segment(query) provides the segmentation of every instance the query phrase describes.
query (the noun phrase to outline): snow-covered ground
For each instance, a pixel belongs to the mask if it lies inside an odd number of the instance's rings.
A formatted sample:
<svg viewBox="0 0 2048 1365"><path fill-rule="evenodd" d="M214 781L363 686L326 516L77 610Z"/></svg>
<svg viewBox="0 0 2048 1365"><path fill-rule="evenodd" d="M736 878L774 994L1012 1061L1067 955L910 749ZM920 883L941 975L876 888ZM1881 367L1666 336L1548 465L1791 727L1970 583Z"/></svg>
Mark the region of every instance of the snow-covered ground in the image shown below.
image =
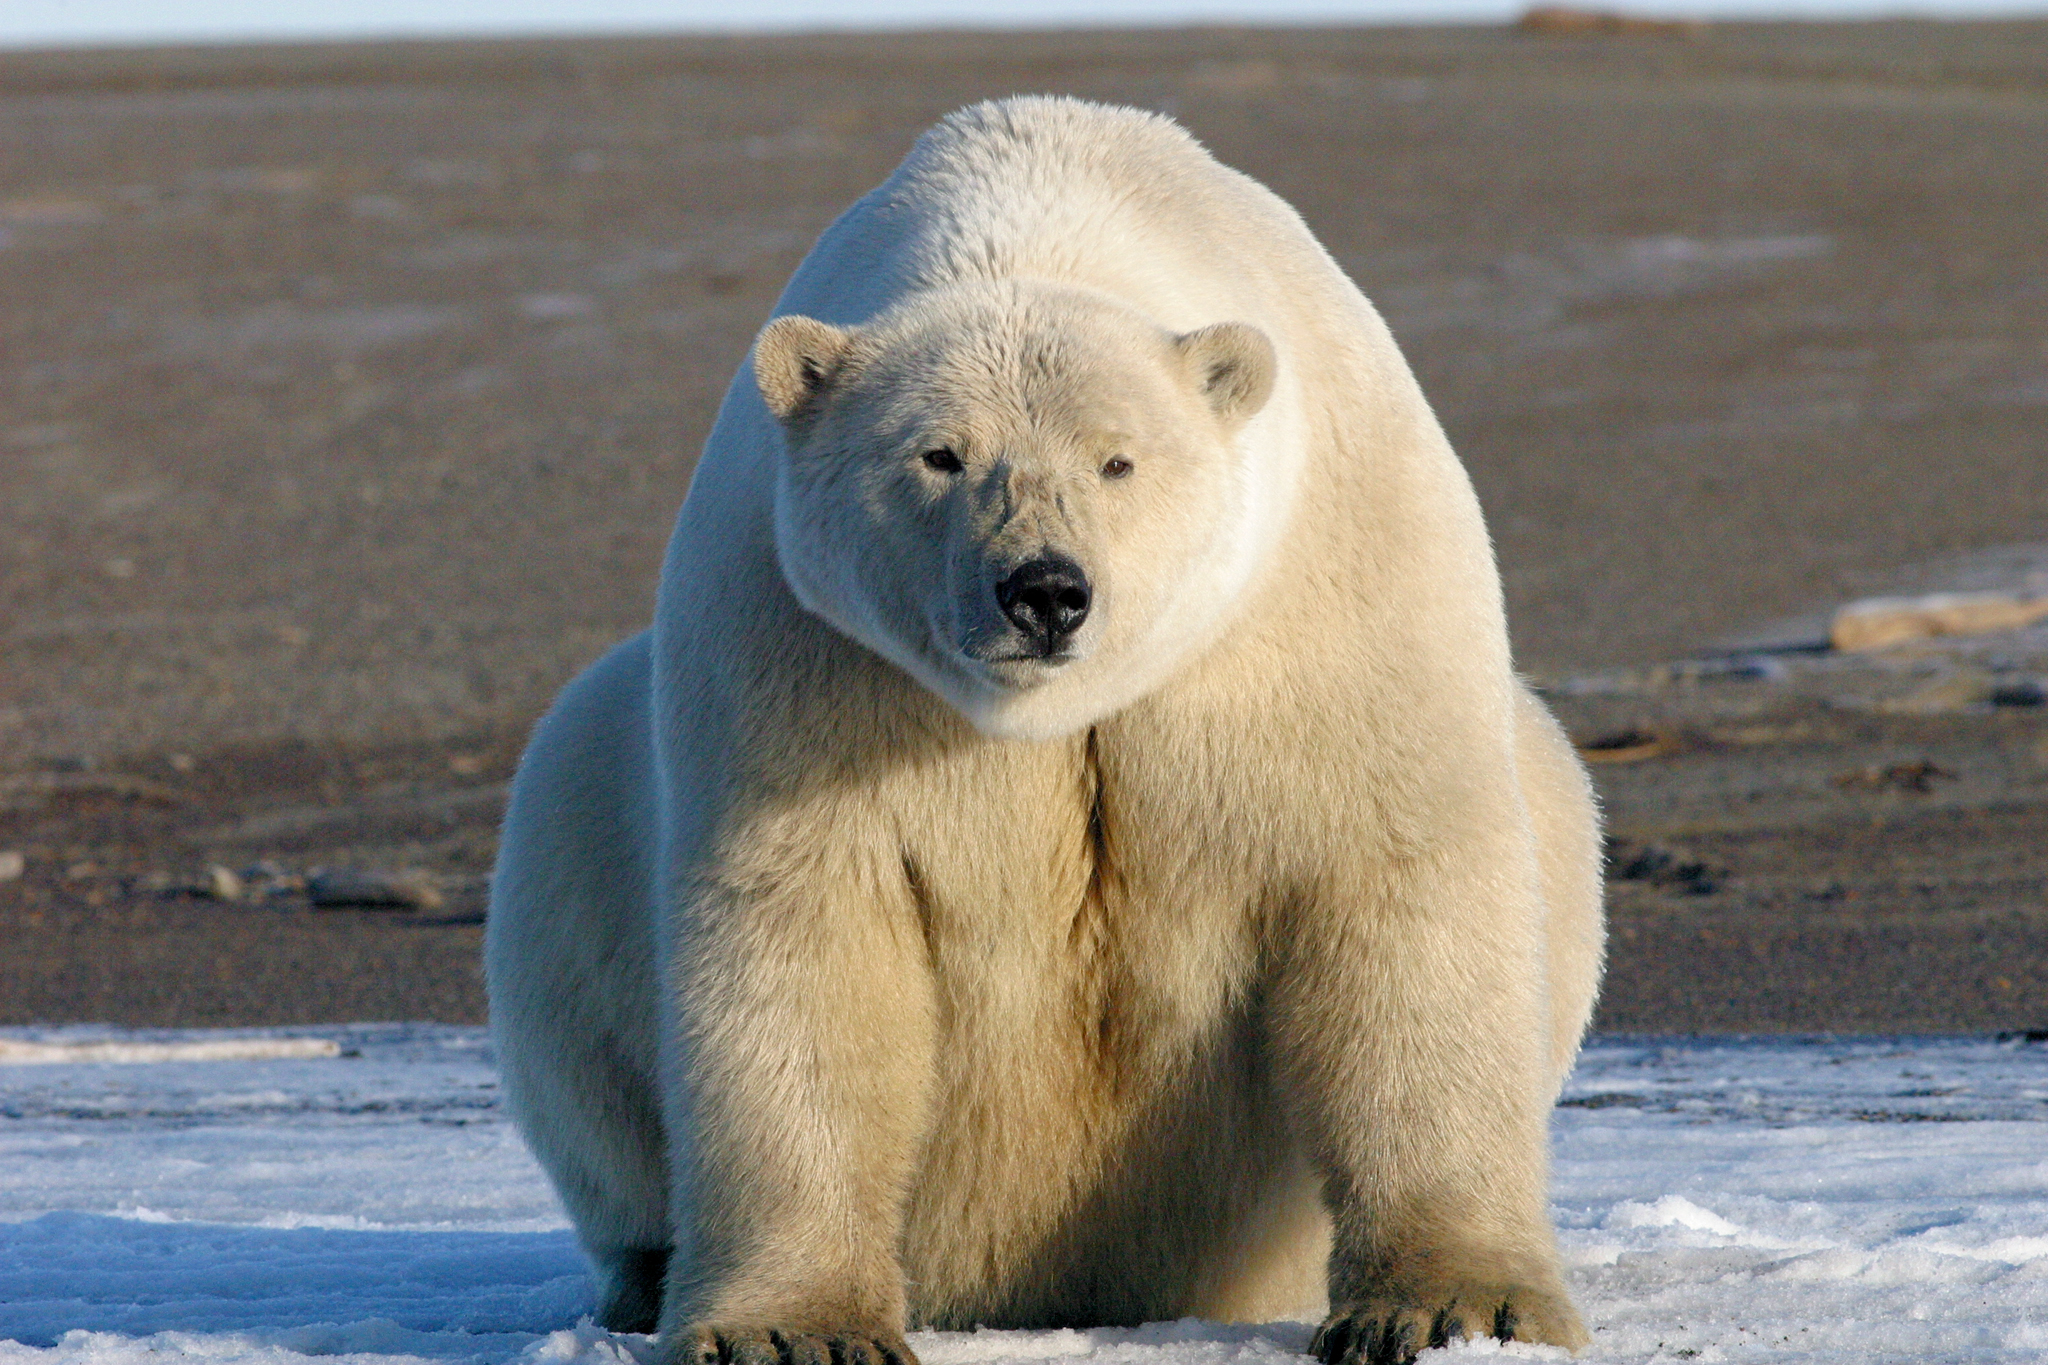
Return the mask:
<svg viewBox="0 0 2048 1365"><path fill-rule="evenodd" d="M648 1343L577 1326L593 1299L561 1212L500 1107L486 1040L478 1030L393 1026L292 1031L338 1044L278 1057L273 1033L117 1035L76 1030L0 1030L10 1044L123 1044L77 1055L132 1059L71 1062L61 1047L1 1047L0 1120L0 1365L295 1364L312 1355L376 1365L424 1360L533 1365L631 1365ZM1555 1208L1576 1291L1597 1336L1589 1359L1733 1361L2048 1361L2048 1045L1925 1039L1793 1042L1601 1041L1590 1046L1556 1116ZM925 1365L1067 1362L1090 1365L1299 1365L1306 1325L1229 1328L1186 1322L1126 1330L916 1335ZM1561 1358L1563 1353L1482 1343L1449 1354Z"/></svg>

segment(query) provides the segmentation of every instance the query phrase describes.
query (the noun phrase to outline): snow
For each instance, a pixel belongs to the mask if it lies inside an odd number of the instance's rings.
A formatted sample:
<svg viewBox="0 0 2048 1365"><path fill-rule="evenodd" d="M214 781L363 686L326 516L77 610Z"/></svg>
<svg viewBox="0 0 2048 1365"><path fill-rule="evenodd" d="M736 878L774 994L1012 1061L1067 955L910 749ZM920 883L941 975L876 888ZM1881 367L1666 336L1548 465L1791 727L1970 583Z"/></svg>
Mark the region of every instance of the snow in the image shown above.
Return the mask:
<svg viewBox="0 0 2048 1365"><path fill-rule="evenodd" d="M325 1058L339 1055L340 1046L330 1038L241 1038L168 1041L96 1040L39 1041L0 1038L0 1064L107 1063L130 1064L182 1061L270 1060L292 1058Z"/></svg>
<svg viewBox="0 0 2048 1365"><path fill-rule="evenodd" d="M654 1359L651 1340L591 1328L592 1291L562 1213L502 1109L482 1031L413 1025L332 1029L129 1034L80 1029L0 1030L0 1053L65 1058L0 1069L0 1365L304 1365L311 1356L365 1365L637 1365ZM2024 1040L1910 1039L1753 1041L1605 1039L1590 1045L1555 1117L1554 1209L1575 1292L1596 1332L1591 1361L1848 1362L1881 1358L2011 1362L2048 1360L2048 1046ZM1226 1327L1190 1322L1137 1329L913 1335L925 1365L1300 1365L1308 1324ZM1442 1356L1563 1360L1558 1351L1482 1342Z"/></svg>

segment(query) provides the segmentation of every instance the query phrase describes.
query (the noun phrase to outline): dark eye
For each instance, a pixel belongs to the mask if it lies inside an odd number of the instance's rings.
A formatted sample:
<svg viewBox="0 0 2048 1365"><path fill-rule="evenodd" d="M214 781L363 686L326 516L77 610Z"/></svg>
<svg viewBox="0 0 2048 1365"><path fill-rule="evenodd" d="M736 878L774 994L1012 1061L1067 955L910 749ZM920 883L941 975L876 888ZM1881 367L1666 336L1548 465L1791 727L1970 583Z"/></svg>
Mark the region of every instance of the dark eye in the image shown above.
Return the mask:
<svg viewBox="0 0 2048 1365"><path fill-rule="evenodd" d="M957 472L962 469L962 461L952 449L942 447L926 451L922 456L923 464L936 471L948 473Z"/></svg>
<svg viewBox="0 0 2048 1365"><path fill-rule="evenodd" d="M1134 466L1130 461L1121 457L1113 457L1102 465L1100 471L1103 477L1110 479L1121 479L1132 473Z"/></svg>

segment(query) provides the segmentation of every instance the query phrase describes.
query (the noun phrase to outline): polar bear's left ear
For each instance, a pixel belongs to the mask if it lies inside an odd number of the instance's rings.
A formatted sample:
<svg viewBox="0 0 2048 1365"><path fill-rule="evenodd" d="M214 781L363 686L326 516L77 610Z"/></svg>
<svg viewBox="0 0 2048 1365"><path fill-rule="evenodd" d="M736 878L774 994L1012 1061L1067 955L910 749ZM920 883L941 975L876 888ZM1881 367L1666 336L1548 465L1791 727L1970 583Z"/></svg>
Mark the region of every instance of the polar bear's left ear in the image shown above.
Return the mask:
<svg viewBox="0 0 2048 1365"><path fill-rule="evenodd" d="M771 321L758 336L754 349L753 366L757 385L769 410L783 423L797 422L809 415L837 375L855 334L806 316L787 315Z"/></svg>
<svg viewBox="0 0 2048 1365"><path fill-rule="evenodd" d="M1277 358L1272 343L1261 329L1244 323L1224 322L1206 326L1175 338L1175 345L1196 384L1219 419L1232 426L1249 419L1265 404L1274 387Z"/></svg>

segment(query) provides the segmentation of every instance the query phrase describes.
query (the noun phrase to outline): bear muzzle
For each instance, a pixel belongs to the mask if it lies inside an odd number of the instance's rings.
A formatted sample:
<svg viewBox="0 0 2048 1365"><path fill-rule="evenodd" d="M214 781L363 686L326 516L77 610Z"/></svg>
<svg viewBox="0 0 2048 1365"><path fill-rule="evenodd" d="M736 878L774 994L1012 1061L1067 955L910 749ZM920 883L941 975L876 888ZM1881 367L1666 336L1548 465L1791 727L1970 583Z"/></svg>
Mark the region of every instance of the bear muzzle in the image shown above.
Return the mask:
<svg viewBox="0 0 2048 1365"><path fill-rule="evenodd" d="M1065 556L1047 552L1025 562L996 585L995 596L1002 613L1023 636L1027 652L1023 657L1051 663L1065 662L1065 647L1088 617L1093 595L1087 576L1079 564Z"/></svg>

